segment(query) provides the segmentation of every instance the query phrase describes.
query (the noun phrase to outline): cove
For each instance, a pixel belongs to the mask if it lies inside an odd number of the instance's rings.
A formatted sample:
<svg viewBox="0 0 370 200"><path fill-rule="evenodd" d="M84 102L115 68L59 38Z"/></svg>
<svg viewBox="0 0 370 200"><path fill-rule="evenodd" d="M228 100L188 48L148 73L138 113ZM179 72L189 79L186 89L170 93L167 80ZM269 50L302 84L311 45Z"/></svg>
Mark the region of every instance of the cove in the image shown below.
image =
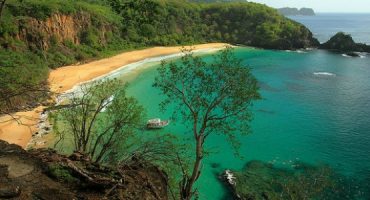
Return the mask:
<svg viewBox="0 0 370 200"><path fill-rule="evenodd" d="M247 48L236 48L235 53L238 58L242 59L244 64L251 67L260 84L260 91L263 99L256 102L253 108L254 118L251 124L252 131L250 135L238 138L242 145L239 152L242 157L235 157L234 151L222 136L215 135L210 137L206 145L212 153L204 162L204 169L198 184L201 199L225 199L229 198L227 191L217 177L224 169L241 170L248 161L259 160L271 163L278 166L289 167L296 161L306 162L312 164L328 164L339 172L354 178L369 178L370 156L370 61L370 57L358 58L351 58L321 50L291 52L293 51L276 51ZM171 107L164 113L160 112L158 105L163 98L158 90L152 87L158 64L136 72L135 77L129 80L128 94L137 98L142 105L147 109L148 118L159 117L165 119L171 117ZM159 132L174 134L184 138L186 142L194 142L188 138L186 125L176 121ZM203 56L207 61L212 62L212 56L207 55ZM143 134L152 134L149 130ZM129 77L130 73L121 78Z"/></svg>

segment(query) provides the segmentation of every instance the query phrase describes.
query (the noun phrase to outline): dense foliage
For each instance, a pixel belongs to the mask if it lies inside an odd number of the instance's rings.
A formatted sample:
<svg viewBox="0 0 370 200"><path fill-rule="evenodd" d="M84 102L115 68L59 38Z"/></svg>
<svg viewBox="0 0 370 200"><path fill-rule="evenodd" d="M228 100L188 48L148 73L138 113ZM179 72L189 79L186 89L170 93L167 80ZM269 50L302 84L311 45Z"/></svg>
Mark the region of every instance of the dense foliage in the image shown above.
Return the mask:
<svg viewBox="0 0 370 200"><path fill-rule="evenodd" d="M317 41L312 38L312 34L303 26L286 18L279 14L276 10L261 4L236 2L225 3L197 4L184 1L177 1L169 0L165 1L153 0L143 0L139 1L127 0L109 0L113 8L122 16L124 35L131 41L141 42L147 45L163 45L220 41L236 44L251 45L260 47L281 49L300 48L317 45Z"/></svg>
<svg viewBox="0 0 370 200"><path fill-rule="evenodd" d="M0 91L7 91L18 86L10 84L19 80L25 80L24 85L29 79L36 84L46 80L48 69L107 56L123 50L159 45L178 45L211 42L223 42L269 48L280 49L300 48L317 45L317 41L312 38L311 32L302 25L288 19L279 14L276 10L260 4L244 2L210 3L194 3L184 0L7 0L0 21L0 77L6 77L11 81L1 87L7 87ZM44 23L48 26L60 26L67 23L54 24L49 23L57 23L49 20L56 16L71 16L79 26L69 27L73 31L79 31L74 38L66 38L70 31L45 32L40 26ZM14 73L20 68L22 73Z"/></svg>

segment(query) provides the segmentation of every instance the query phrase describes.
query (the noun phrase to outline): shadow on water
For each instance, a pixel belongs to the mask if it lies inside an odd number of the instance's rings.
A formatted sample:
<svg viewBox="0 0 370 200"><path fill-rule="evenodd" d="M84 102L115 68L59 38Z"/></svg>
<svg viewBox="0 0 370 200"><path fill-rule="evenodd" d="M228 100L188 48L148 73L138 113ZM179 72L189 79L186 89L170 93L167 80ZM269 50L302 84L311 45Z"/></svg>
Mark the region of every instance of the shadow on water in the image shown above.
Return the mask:
<svg viewBox="0 0 370 200"><path fill-rule="evenodd" d="M228 192L221 200L232 200L234 192L244 199L292 199L296 200L301 199L321 199L336 200L340 199L357 200L361 200L370 199L370 170L363 171L359 174L353 175L350 177L342 175L327 165L311 165L306 163L298 162L294 163L291 168L285 168L261 161L249 161L243 170L232 172L236 178L236 186L230 186L225 183L224 186ZM220 176L216 172L215 175Z"/></svg>

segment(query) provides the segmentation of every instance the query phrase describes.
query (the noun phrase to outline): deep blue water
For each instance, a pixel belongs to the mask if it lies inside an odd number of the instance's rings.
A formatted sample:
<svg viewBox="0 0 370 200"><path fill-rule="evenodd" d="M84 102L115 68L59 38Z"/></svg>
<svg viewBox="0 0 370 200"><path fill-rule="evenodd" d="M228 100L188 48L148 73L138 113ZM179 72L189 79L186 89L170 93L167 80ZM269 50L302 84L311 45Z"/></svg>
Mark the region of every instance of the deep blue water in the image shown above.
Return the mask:
<svg viewBox="0 0 370 200"><path fill-rule="evenodd" d="M361 43L365 43L370 44L370 14L360 14L338 13L319 13L315 16L290 16L290 18L303 24L309 28L313 33L316 38L321 42L325 42L336 33L341 31L352 35L355 41Z"/></svg>

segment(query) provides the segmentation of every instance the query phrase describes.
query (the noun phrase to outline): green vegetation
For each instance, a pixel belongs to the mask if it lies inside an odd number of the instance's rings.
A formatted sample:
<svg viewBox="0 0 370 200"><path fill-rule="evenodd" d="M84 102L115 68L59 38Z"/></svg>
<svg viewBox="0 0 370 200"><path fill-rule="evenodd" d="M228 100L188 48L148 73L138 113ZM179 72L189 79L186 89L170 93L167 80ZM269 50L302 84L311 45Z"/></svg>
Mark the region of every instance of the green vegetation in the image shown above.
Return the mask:
<svg viewBox="0 0 370 200"><path fill-rule="evenodd" d="M285 199L289 200L302 199L362 199L364 194L353 180L349 180L345 177L337 173L331 168L325 165L319 166L314 166L304 163L297 162L292 164L295 166L291 169L277 167L270 164L257 161L249 161L241 172L234 172L236 179L236 184L233 188L235 193L241 196L241 199L254 199L258 200L267 199Z"/></svg>
<svg viewBox="0 0 370 200"><path fill-rule="evenodd" d="M56 163L52 163L47 166L47 173L52 177L60 181L65 182L71 184L77 184L81 181L80 180L74 177L69 169L61 165Z"/></svg>
<svg viewBox="0 0 370 200"><path fill-rule="evenodd" d="M106 0L102 1L94 0L7 0L5 4L0 22L0 77L7 77L11 80L3 91L18 89L17 85L11 83L18 79L27 80L31 79L33 84L42 84L46 80L48 68L52 68L112 55L120 51L158 45L179 45L212 42L223 42L269 48L280 49L299 48L317 45L317 41L312 38L312 34L302 25L292 21L280 15L276 10L260 4L244 2L214 3L193 3L183 0ZM27 99L23 94L17 97L27 103ZM18 68L29 73L18 73Z"/></svg>
<svg viewBox="0 0 370 200"><path fill-rule="evenodd" d="M61 66L85 61L91 58L111 55L120 50L124 49L122 41L119 36L119 30L113 26L120 25L120 17L115 14L109 7L89 3L84 1L38 0L7 0L5 6L0 22L0 76L2 77L0 87L0 107L1 113L10 113L23 108L23 106L32 107L36 105L33 102L42 100L47 90L46 81L48 74L49 68L55 68ZM74 35L64 38L62 38L69 27L69 32L77 31L74 26L68 27L67 23L63 22L58 23L57 19L52 19L48 22L44 21L57 14L70 16L74 23L82 26L81 30ZM100 28L109 25L113 27L105 31L105 37L101 37ZM61 31L49 32L53 30L51 26ZM88 29L83 29L85 27L91 27ZM79 44L75 41L81 41Z"/></svg>
<svg viewBox="0 0 370 200"><path fill-rule="evenodd" d="M337 51L343 53L351 53L355 51L360 52L370 52L370 46L365 44L355 43L355 42L351 36L351 35L343 33L344 32L339 32L331 38L327 42L322 44L319 48Z"/></svg>
<svg viewBox="0 0 370 200"><path fill-rule="evenodd" d="M205 146L209 136L215 134L221 134L225 136L227 140L231 142L234 147L239 146L236 137L238 133L246 134L249 133L249 123L251 119L250 107L252 106L252 102L260 98L258 91L257 81L251 73L248 67L244 66L239 59L235 58L231 48L227 48L218 55L216 55L214 63L207 63L200 57L196 57L190 52L185 51L186 55L181 58L181 63L177 63L173 62L169 63L164 62L158 70L159 73L155 80L153 86L159 88L166 98L162 103L163 108L170 104L175 106L173 115L189 125L188 134L193 138L194 146L194 151L188 151L192 153L194 158L191 162L191 170L183 168L182 173L182 179L179 184L180 188L180 196L182 200L189 200L196 197L197 191L193 186L201 175L202 167L202 162L206 154Z"/></svg>
<svg viewBox="0 0 370 200"><path fill-rule="evenodd" d="M128 0L123 1L117 0L110 0L113 9L122 16L123 20L125 36L132 41L140 41L146 45L155 45L184 44L204 42L226 42L236 44L251 45L260 47L281 49L298 48L317 45L317 41L312 38L312 34L303 26L282 16L274 9L260 4L241 2L196 4L183 1L165 0L167 1L151 0L144 0L140 1Z"/></svg>
<svg viewBox="0 0 370 200"><path fill-rule="evenodd" d="M103 82L97 82L90 85L81 86L80 90L69 97L69 104L68 108L59 111L59 119L62 124L63 122L66 127L58 133L61 141L66 140L73 140L73 150L90 156L94 162L101 162L112 152L126 145L142 121L143 115L143 108L137 103L136 99L130 97L126 97L125 88L120 81L112 80L108 80Z"/></svg>

